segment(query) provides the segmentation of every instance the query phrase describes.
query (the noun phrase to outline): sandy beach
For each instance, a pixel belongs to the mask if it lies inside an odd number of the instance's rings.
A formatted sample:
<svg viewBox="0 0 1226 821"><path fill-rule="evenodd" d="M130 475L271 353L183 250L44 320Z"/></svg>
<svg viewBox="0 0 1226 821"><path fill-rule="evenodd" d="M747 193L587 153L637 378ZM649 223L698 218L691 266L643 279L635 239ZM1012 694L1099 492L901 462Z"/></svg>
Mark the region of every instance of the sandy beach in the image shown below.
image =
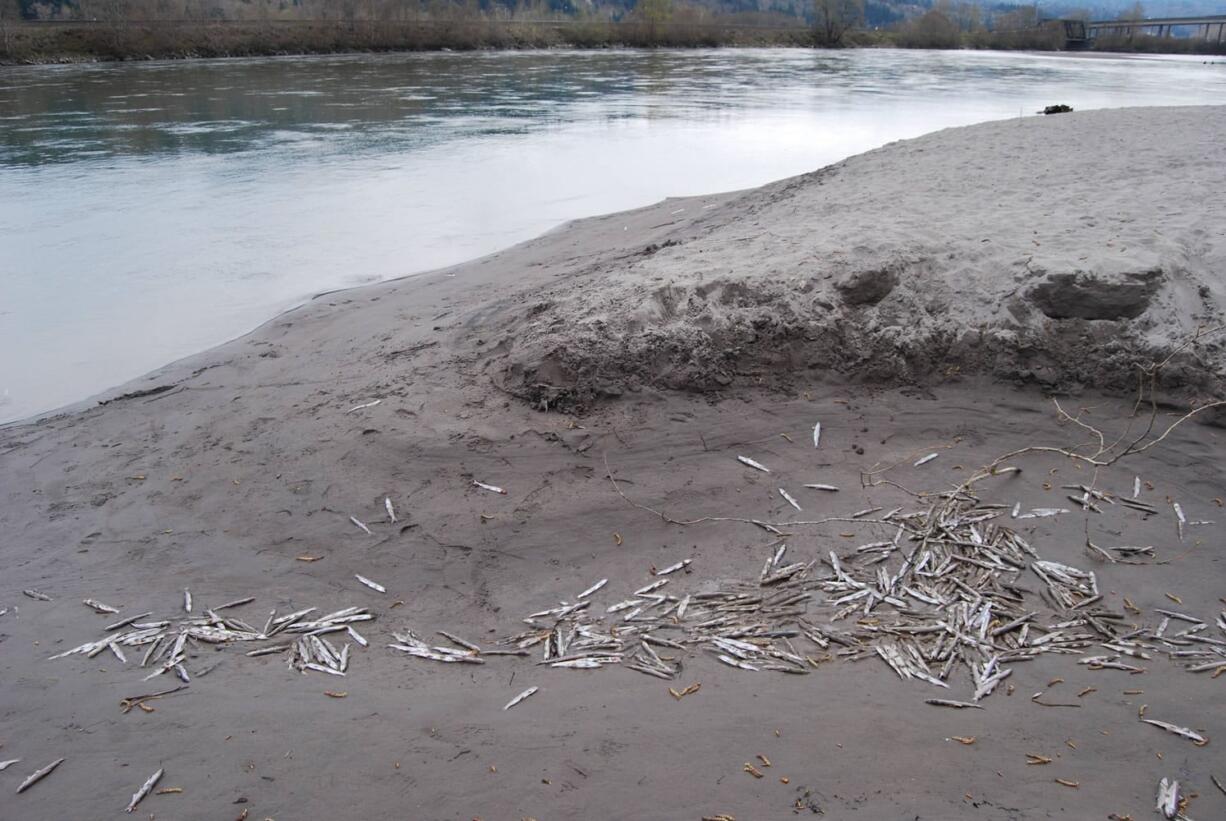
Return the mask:
<svg viewBox="0 0 1226 821"><path fill-rule="evenodd" d="M1214 409L1198 415L1151 448L1103 468L1053 452L1025 453L973 486L990 533L1013 532L1036 552L1011 572L1035 636L1087 629L1057 626L1092 613L1118 633L999 663L1013 672L971 710L931 706L926 698L971 701L978 687L961 664L942 686L896 674L872 647L791 635L804 676L732 668L705 644L654 648L680 670L668 681L613 663L595 670L542 666L540 643L526 657L485 655L483 664L441 663L388 648L408 632L441 646L440 629L486 649L601 581L587 615L604 632L630 623L605 610L658 580L679 632L678 604L730 586L758 589L764 562L807 564L803 619L833 635L865 638L922 600L840 615L833 555L856 574L867 544L893 541L895 553L863 573L897 573L913 543L896 517L927 509L1005 452L1038 445L1094 453L1096 428L1108 443L1142 434L1151 412L1133 407L1140 368L1163 358L1153 432L1224 396L1222 335L1196 335L1221 323L1226 295L1226 107L1113 110L1019 119L939 132L751 191L684 199L577 222L492 256L425 275L321 296L250 333L58 414L0 428L0 706L0 760L21 759L0 773L0 818L119 818L135 790L159 768L166 773L135 814L161 819L411 819L730 818L1001 819L1153 817L1159 779L1178 779L1188 819L1225 818L1226 675L1181 650L1226 660L1226 562L1220 541L1225 447ZM245 655L277 641L183 643L188 687L124 712L121 700L180 686L174 669L145 682L144 645L48 658L104 637L112 622L184 620L186 588L196 617L230 600L255 599L218 613L262 631L270 614L366 608L344 677L287 668L287 654ZM1093 573L1100 599L1060 608L1028 563L1042 559ZM62 756L60 768L17 796L22 779ZM1140 720L1164 720L1209 740L1204 746ZM1103 654L1144 672L1078 662ZM540 689L510 710L503 706L532 686ZM967 655L993 644L967 636ZM97 614L84 598L119 610Z"/></svg>

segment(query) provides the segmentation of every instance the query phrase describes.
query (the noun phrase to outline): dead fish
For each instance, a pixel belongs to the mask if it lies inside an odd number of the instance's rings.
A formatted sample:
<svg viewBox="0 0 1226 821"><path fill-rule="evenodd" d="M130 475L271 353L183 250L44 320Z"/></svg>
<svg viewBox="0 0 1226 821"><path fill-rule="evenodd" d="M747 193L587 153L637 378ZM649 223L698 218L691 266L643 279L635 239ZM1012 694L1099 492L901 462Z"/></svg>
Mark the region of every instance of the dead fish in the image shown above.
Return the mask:
<svg viewBox="0 0 1226 821"><path fill-rule="evenodd" d="M240 599L225 603L212 609L214 610L221 610L241 606L253 602L256 597L245 597Z"/></svg>
<svg viewBox="0 0 1226 821"><path fill-rule="evenodd" d="M1011 518L1016 519L1018 518L1020 511L1020 502L1017 502L1013 507L1011 513Z"/></svg>
<svg viewBox="0 0 1226 821"><path fill-rule="evenodd" d="M87 599L82 602L86 606L101 614L113 614L119 612L118 608L115 608L93 599Z"/></svg>
<svg viewBox="0 0 1226 821"><path fill-rule="evenodd" d="M737 460L746 465L752 468L763 472L770 473L771 471L763 465L756 461L747 457L738 455Z"/></svg>
<svg viewBox="0 0 1226 821"><path fill-rule="evenodd" d="M51 597L39 591L32 589L26 589L22 591L24 595L32 599L48 602L53 600Z"/></svg>
<svg viewBox="0 0 1226 821"><path fill-rule="evenodd" d="M158 769L138 790L132 797L129 804L126 808L126 812L130 813L134 812L137 806L150 792L164 774L164 769Z"/></svg>
<svg viewBox="0 0 1226 821"><path fill-rule="evenodd" d="M19 763L22 759L15 759L11 760L0 762L0 771L3 771L13 764Z"/></svg>
<svg viewBox="0 0 1226 821"><path fill-rule="evenodd" d="M836 492L840 489L834 485L817 483L815 484L805 484L804 487L812 489L830 492Z"/></svg>
<svg viewBox="0 0 1226 821"><path fill-rule="evenodd" d="M506 704L503 708L504 711L509 710L537 692L539 688L536 686L532 686L518 695Z"/></svg>
<svg viewBox="0 0 1226 821"><path fill-rule="evenodd" d="M308 662L303 665L304 668L336 676L344 677L346 673L339 670L328 667L312 662Z"/></svg>
<svg viewBox="0 0 1226 821"><path fill-rule="evenodd" d="M1138 475L1137 477L1134 477L1133 494L1133 499L1139 498L1140 493L1141 489L1141 481Z"/></svg>
<svg viewBox="0 0 1226 821"><path fill-rule="evenodd" d="M55 770L66 758L59 758L48 765L36 771L26 778L18 788L16 792L19 794L35 784Z"/></svg>
<svg viewBox="0 0 1226 821"><path fill-rule="evenodd" d="M577 599L582 599L587 597L599 590L608 583L608 579L606 578L599 581L576 596Z"/></svg>
<svg viewBox="0 0 1226 821"><path fill-rule="evenodd" d="M692 563L692 559L685 559L667 567L662 570L656 571L654 575L659 576L669 575L670 574L687 567Z"/></svg>
<svg viewBox="0 0 1226 821"><path fill-rule="evenodd" d="M821 423L817 422L814 427L813 432L813 443L815 448L820 447L820 441L822 429Z"/></svg>
<svg viewBox="0 0 1226 821"><path fill-rule="evenodd" d="M651 583L635 591L634 590L634 595L639 596L649 593L667 584L669 580L665 579L661 579Z"/></svg>
<svg viewBox="0 0 1226 821"><path fill-rule="evenodd" d="M116 642L112 641L107 644L111 651L121 663L126 664L126 657L120 649Z"/></svg>
<svg viewBox="0 0 1226 821"><path fill-rule="evenodd" d="M388 514L391 523L395 523L398 521L390 497L385 497L385 508Z"/></svg>
<svg viewBox="0 0 1226 821"><path fill-rule="evenodd" d="M1167 819L1176 819L1179 808L1179 782L1175 780L1169 780L1164 776L1159 783L1155 810Z"/></svg>
<svg viewBox="0 0 1226 821"><path fill-rule="evenodd" d="M346 413L351 413L376 406L382 403L382 399L377 399L370 402L357 405L349 409Z"/></svg>
<svg viewBox="0 0 1226 821"><path fill-rule="evenodd" d="M1178 502L1173 502L1172 506L1181 524L1186 524L1186 518L1181 506Z"/></svg>
<svg viewBox="0 0 1226 821"><path fill-rule="evenodd" d="M957 709L984 709L983 706L975 703L935 698L925 700L926 704Z"/></svg>
<svg viewBox="0 0 1226 821"><path fill-rule="evenodd" d="M793 507L798 511L802 511L801 507L798 503L786 490L779 488L778 491L783 498Z"/></svg>
<svg viewBox="0 0 1226 821"><path fill-rule="evenodd" d="M355 578L361 583L379 593L386 593L385 587L359 574L355 574Z"/></svg>
<svg viewBox="0 0 1226 821"><path fill-rule="evenodd" d="M1205 746L1209 743L1209 739L1193 730L1162 721L1151 719L1142 718L1141 721L1163 729L1169 732L1192 741L1197 746Z"/></svg>
<svg viewBox="0 0 1226 821"><path fill-rule="evenodd" d="M351 515L349 518L352 523L359 528L369 535L373 535L372 531L369 528L366 524L359 520L355 517Z"/></svg>
<svg viewBox="0 0 1226 821"><path fill-rule="evenodd" d="M507 495L507 491L502 488L474 480L472 484L476 487L495 493L502 495Z"/></svg>
<svg viewBox="0 0 1226 821"><path fill-rule="evenodd" d="M351 638L358 644L363 647L368 647L368 641L351 626L346 625L346 630Z"/></svg>
<svg viewBox="0 0 1226 821"><path fill-rule="evenodd" d="M939 456L939 452L933 452L917 460L913 466L918 467L923 465L933 460Z"/></svg>
<svg viewBox="0 0 1226 821"><path fill-rule="evenodd" d="M184 591L184 611L189 614L192 612L192 597L190 590L185 588Z"/></svg>
<svg viewBox="0 0 1226 821"><path fill-rule="evenodd" d="M152 611L142 613L132 616L118 622L112 624L105 627L104 630L108 632L116 630L134 623L145 617L152 615Z"/></svg>

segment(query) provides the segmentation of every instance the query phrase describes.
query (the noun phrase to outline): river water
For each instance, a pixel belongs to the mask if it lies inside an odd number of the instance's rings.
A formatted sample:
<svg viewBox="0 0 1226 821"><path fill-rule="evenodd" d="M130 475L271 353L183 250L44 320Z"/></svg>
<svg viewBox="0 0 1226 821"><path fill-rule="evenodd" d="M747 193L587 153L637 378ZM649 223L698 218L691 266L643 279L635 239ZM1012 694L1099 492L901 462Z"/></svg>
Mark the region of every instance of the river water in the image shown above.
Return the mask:
<svg viewBox="0 0 1226 821"><path fill-rule="evenodd" d="M574 218L649 204L664 197L738 189L807 171L882 144L949 126L1022 116L1055 102L1079 108L1215 103L1226 99L1226 69L1195 60L1082 57L1010 53L765 50L454 53L201 61L0 69L0 422L68 404L248 330L315 293L426 270L492 252Z"/></svg>

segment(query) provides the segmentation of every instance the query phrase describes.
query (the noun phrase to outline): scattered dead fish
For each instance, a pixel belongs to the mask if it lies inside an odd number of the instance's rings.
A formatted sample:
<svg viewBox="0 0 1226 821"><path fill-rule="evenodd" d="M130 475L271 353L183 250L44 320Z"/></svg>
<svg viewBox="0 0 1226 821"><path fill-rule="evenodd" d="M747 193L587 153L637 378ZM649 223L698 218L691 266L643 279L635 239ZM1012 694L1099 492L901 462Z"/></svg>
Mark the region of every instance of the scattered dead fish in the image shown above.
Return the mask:
<svg viewBox="0 0 1226 821"><path fill-rule="evenodd" d="M501 495L507 495L507 491L502 488L474 480L472 484L476 487Z"/></svg>
<svg viewBox="0 0 1226 821"><path fill-rule="evenodd" d="M376 406L382 403L382 399L377 399L370 402L359 404L349 409L346 413L351 413Z"/></svg>
<svg viewBox="0 0 1226 821"><path fill-rule="evenodd" d="M351 515L349 518L352 523L363 531L369 535L374 535L370 529L366 524L359 520L355 517Z"/></svg>
<svg viewBox="0 0 1226 821"><path fill-rule="evenodd" d="M817 490L829 492L836 492L840 489L836 486L828 484L816 483L811 484L805 484L804 487Z"/></svg>
<svg viewBox="0 0 1226 821"><path fill-rule="evenodd" d="M119 609L105 604L93 599L85 599L82 603L86 606L101 614L111 614L118 613Z"/></svg>
<svg viewBox="0 0 1226 821"><path fill-rule="evenodd" d="M933 460L939 456L939 452L933 452L921 458L914 462L914 467L919 467Z"/></svg>
<svg viewBox="0 0 1226 821"><path fill-rule="evenodd" d="M518 695L506 704L503 709L504 711L509 710L537 692L539 688L536 685L527 689Z"/></svg>
<svg viewBox="0 0 1226 821"><path fill-rule="evenodd" d="M385 587L359 574L355 574L355 577L360 583L381 594L386 593Z"/></svg>
<svg viewBox="0 0 1226 821"><path fill-rule="evenodd" d="M32 599L48 602L53 600L51 597L39 591L32 589L26 589L22 591L24 595Z"/></svg>
<svg viewBox="0 0 1226 821"><path fill-rule="evenodd" d="M669 575L670 574L688 567L692 563L692 559L685 559L656 572L654 575L659 576Z"/></svg>
<svg viewBox="0 0 1226 821"><path fill-rule="evenodd" d="M983 706L975 703L937 698L925 699L926 704L956 709L984 709Z"/></svg>
<svg viewBox="0 0 1226 821"><path fill-rule="evenodd" d="M802 509L798 502L785 490L779 487L778 491L783 498L793 507L798 511L802 511Z"/></svg>
<svg viewBox="0 0 1226 821"><path fill-rule="evenodd" d="M1206 746L1209 742L1208 738L1188 728L1181 727L1167 722L1151 719L1141 718L1142 722L1147 723L1165 730L1169 732L1192 741L1197 746Z"/></svg>
<svg viewBox="0 0 1226 821"><path fill-rule="evenodd" d="M737 460L750 467L759 471L768 473L772 472L768 468L756 461L747 457L738 455Z"/></svg>
<svg viewBox="0 0 1226 821"><path fill-rule="evenodd" d="M164 769L158 769L138 790L132 797L129 804L126 808L126 812L130 813L134 812L137 806L150 792L164 774Z"/></svg>
<svg viewBox="0 0 1226 821"><path fill-rule="evenodd" d="M385 508L388 514L391 523L396 523L398 520L395 514L395 511L390 497L385 497Z"/></svg>
<svg viewBox="0 0 1226 821"><path fill-rule="evenodd" d="M583 599L593 594L605 586L609 580L604 578L577 595L576 599Z"/></svg>
<svg viewBox="0 0 1226 821"><path fill-rule="evenodd" d="M1164 777L1159 781L1155 810L1167 819L1176 819L1179 809L1179 782Z"/></svg>
<svg viewBox="0 0 1226 821"><path fill-rule="evenodd" d="M59 758L46 766L34 772L20 784L16 791L18 795L47 776L57 768L66 758Z"/></svg>
<svg viewBox="0 0 1226 821"><path fill-rule="evenodd" d="M819 448L822 430L821 422L816 422L813 431L813 444L815 448Z"/></svg>

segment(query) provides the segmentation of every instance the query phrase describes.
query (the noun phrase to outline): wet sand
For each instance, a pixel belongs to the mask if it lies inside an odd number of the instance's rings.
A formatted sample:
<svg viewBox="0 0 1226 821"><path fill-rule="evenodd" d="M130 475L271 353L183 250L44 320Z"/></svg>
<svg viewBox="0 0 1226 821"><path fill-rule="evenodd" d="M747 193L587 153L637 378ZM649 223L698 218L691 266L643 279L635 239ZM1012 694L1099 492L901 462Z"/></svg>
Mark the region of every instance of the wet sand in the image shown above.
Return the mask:
<svg viewBox="0 0 1226 821"><path fill-rule="evenodd" d="M109 396L167 388L0 430L1 609L2 759L23 759L0 775L4 791L53 758L68 760L42 783L3 802L2 817L102 817L121 808L157 767L184 793L148 797L139 812L168 818L366 818L697 818L724 813L740 819L792 817L797 799L833 818L1150 818L1159 777L1176 777L1196 794L1187 815L1201 820L1226 814L1219 745L1226 678L1187 672L1158 652L1140 676L1076 665L1077 655L1045 655L1022 665L979 712L928 707L925 697L969 698L970 680L959 671L947 691L899 678L877 659L823 662L804 677L729 669L707 652L688 652L676 683L616 667L586 671L543 668L532 658L489 658L484 666L441 665L386 650L393 632L447 630L479 643L520 630L522 618L610 578L594 599L607 606L651 580L650 570L692 557L691 572L669 582L675 590L698 590L706 580L753 579L779 538L749 523L672 524L622 499L608 479L605 460L628 498L682 519L716 516L791 521L915 503L910 493L946 490L1001 453L1030 444L1083 445L1087 431L1059 422L1052 404L1033 384L1003 383L990 369L881 382L827 369L773 380L770 361L752 356L701 392L639 378L584 383L569 414L539 410L553 389L520 401L523 369L504 333L541 339L542 295L564 289L575 299L613 293L609 271L633 271L646 247L717 241L729 222L771 201L764 191L682 200L576 223L513 249L434 274L323 296L232 343L170 366ZM1220 428L1188 423L1157 447L1098 475L1099 488L1130 496L1135 475L1161 513L1148 519L1122 508L1009 522L1046 558L1096 571L1106 607L1152 627L1170 606L1211 621L1226 605L1219 525L1189 526L1181 542L1169 498L1194 521L1219 517L1224 449ZM203 606L255 595L235 616L260 625L271 609L370 607L375 614L344 678L289 671L281 657L246 658L241 647L190 649L190 689L124 714L119 699L174 686L168 675L143 683L138 658L45 658L103 634L102 626L130 613L181 614L183 587ZM1085 481L1091 471L1059 455L1023 456L1022 473L981 483L985 503L1070 507L1059 485ZM880 524L793 527L789 551L806 560L892 535ZM1132 404L1083 385L1061 400L1111 431L1122 431ZM1153 544L1161 564L1100 564L1083 549L1087 537L1099 544ZM1212 741L1203 749L1136 720L1142 703L1151 717L1202 730ZM968 136L959 129L921 140L926 153ZM97 615L79 603L89 597L121 607L119 616ZM760 753L773 763L759 780L742 771ZM699 682L702 690L678 702L666 689ZM541 691L509 712L502 705L532 685ZM1220 253L1220 234L1201 236L1203 257ZM1029 698L1035 693L1080 707L1043 707ZM770 466L769 476L738 463L741 454ZM357 583L357 573L387 586L383 596ZM840 486L838 494L803 490L814 481ZM866 471L897 484L861 487ZM506 488L505 497L472 486L474 479ZM1051 756L1051 765L1027 766L1025 753ZM383 498L391 498L402 521L388 523ZM802 514L781 499L780 486L797 496ZM824 424L821 448L810 442L813 422ZM50 603L23 597L28 587L50 595ZM1161 408L1160 427L1183 411ZM914 151L907 142L872 153Z"/></svg>

